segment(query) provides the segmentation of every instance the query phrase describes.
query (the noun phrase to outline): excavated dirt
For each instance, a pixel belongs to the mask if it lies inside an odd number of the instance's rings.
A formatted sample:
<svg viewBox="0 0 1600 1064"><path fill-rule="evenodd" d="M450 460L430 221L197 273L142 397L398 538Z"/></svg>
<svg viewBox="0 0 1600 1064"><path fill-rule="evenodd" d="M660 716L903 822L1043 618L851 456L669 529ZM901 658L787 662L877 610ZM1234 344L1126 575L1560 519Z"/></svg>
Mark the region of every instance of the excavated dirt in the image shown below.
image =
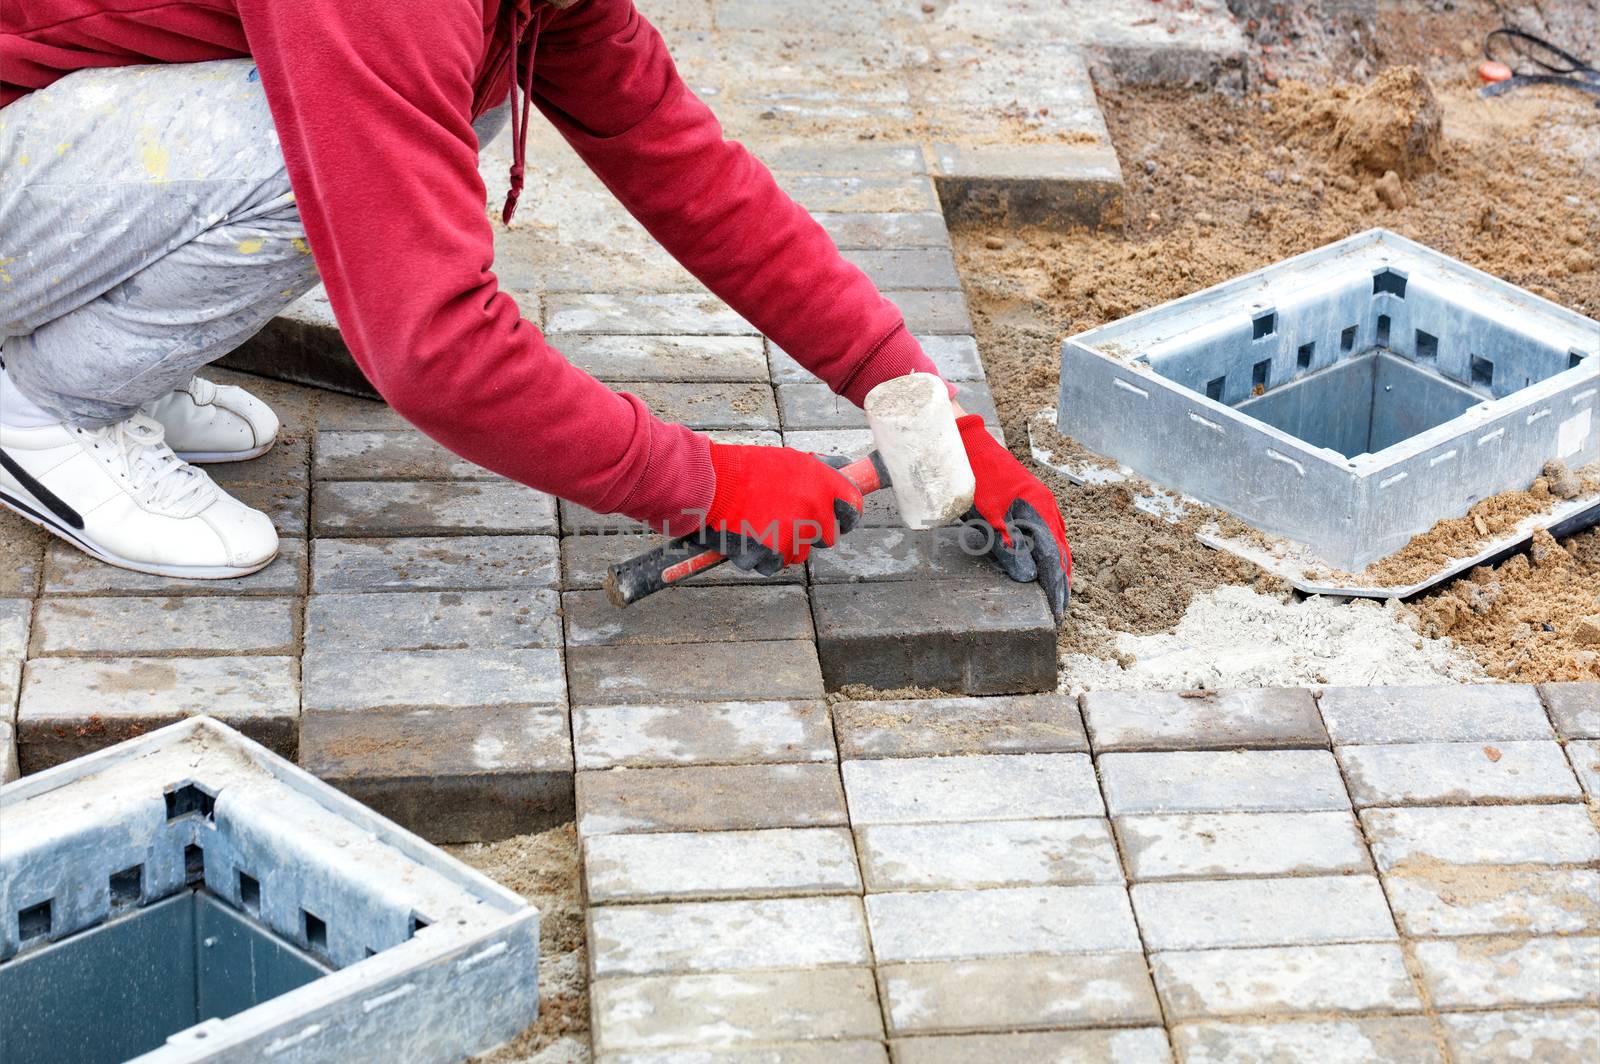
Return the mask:
<svg viewBox="0 0 1600 1064"><path fill-rule="evenodd" d="M1482 101L1465 77L1472 65L1461 59L1454 75L1429 82L1440 119L1438 138L1427 134L1429 107L1415 71L1388 72L1369 86L1314 87L1295 83L1239 99L1167 90L1126 90L1100 99L1127 183L1123 229L1058 232L978 226L953 233L982 353L1008 440L1062 499L1077 564L1063 651L1116 658L1115 635L1171 631L1196 595L1229 584L1282 593L1253 566L1197 544L1193 527L1218 516L1204 511L1170 525L1133 507L1133 494L1123 485L1071 486L1030 462L1025 418L1056 395L1060 339L1380 224L1591 317L1600 312L1600 278L1593 249L1600 246L1600 205L1591 192L1600 176L1600 114L1587 98L1557 89L1529 88L1512 97ZM1502 571L1503 605L1431 630L1450 636L1492 675L1543 680L1600 678L1600 668L1561 633L1570 610L1596 613L1595 603L1568 602L1574 585L1600 589L1600 557L1589 538L1567 544L1570 563ZM1427 621L1447 588L1407 608Z"/></svg>

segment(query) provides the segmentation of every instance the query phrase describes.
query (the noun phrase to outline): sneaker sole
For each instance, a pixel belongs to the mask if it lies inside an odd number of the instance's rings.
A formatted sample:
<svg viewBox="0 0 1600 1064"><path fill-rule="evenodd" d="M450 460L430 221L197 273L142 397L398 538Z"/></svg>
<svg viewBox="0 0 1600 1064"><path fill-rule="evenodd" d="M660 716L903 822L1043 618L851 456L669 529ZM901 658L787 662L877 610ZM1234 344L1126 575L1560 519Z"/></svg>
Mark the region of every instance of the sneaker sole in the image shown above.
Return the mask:
<svg viewBox="0 0 1600 1064"><path fill-rule="evenodd" d="M250 460L263 456L275 446L276 436L264 445L245 451L227 451L195 452L175 451L176 456L181 460L194 465L231 463Z"/></svg>
<svg viewBox="0 0 1600 1064"><path fill-rule="evenodd" d="M110 565L140 573L162 577L213 580L236 578L251 575L263 569L277 557L277 551L260 563L241 567L201 567L169 566L138 562L122 558L91 543L60 523L50 515L35 508L7 491L0 490L0 504L94 558Z"/></svg>

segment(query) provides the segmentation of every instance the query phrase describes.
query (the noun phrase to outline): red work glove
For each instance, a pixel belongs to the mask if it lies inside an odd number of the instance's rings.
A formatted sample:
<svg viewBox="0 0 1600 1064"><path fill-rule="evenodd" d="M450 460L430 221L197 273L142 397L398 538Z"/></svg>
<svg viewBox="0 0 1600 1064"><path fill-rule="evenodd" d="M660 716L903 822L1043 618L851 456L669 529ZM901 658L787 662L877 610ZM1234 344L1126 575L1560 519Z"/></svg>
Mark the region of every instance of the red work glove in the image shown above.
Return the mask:
<svg viewBox="0 0 1600 1064"><path fill-rule="evenodd" d="M716 483L713 499L705 517L700 541L727 556L737 567L770 576L787 564L804 562L814 545L831 546L856 524L864 508L863 496L850 480L812 454L785 447L712 444L710 448Z"/></svg>
<svg viewBox="0 0 1600 1064"><path fill-rule="evenodd" d="M981 519L999 533L990 551L1000 566L1015 581L1040 583L1058 625L1063 620L1069 595L1072 561L1059 508L1053 494L986 430L980 415L967 414L956 420L976 481L974 507L966 517Z"/></svg>

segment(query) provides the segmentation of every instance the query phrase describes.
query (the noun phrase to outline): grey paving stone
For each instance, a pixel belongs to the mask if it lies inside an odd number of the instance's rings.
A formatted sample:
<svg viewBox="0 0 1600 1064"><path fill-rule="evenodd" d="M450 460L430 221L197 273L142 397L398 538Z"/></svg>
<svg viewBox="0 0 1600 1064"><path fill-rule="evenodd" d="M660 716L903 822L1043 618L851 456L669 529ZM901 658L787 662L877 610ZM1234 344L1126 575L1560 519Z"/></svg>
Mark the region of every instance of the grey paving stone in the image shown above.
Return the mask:
<svg viewBox="0 0 1600 1064"><path fill-rule="evenodd" d="M447 450L439 444L415 431L361 431L325 430L317 433L314 472L319 480L377 481L382 480L422 481L433 480L501 480L497 475Z"/></svg>
<svg viewBox="0 0 1600 1064"><path fill-rule="evenodd" d="M835 1041L769 1043L753 1048L684 1048L611 1054L596 1058L596 1064L888 1064L889 1058L883 1045L876 1041ZM528 1064L563 1064L560 1056L552 1056L550 1060L536 1059ZM588 1041L585 1037L581 1049L568 1053L574 1058L579 1051L587 1051Z"/></svg>
<svg viewBox="0 0 1600 1064"><path fill-rule="evenodd" d="M383 707L412 708L466 708L492 706L558 705L566 700L561 650L551 649L436 650L389 652L324 651L313 647L305 653L302 666L304 707L308 711L368 710Z"/></svg>
<svg viewBox="0 0 1600 1064"><path fill-rule="evenodd" d="M840 249L947 248L951 242L942 213L934 211L908 212L819 212L814 217Z"/></svg>
<svg viewBox="0 0 1600 1064"><path fill-rule="evenodd" d="M832 827L703 832L589 835L582 840L586 898L591 905L615 902L706 900L722 897L769 897L860 893L862 889L853 840L847 828Z"/></svg>
<svg viewBox="0 0 1600 1064"><path fill-rule="evenodd" d="M832 392L826 384L819 381L799 381L777 385L778 403L785 430L841 429L867 428L866 418L861 408ZM993 399L986 384L980 381L966 383L962 388L960 398L966 412L982 415L988 424L998 423L998 418Z"/></svg>
<svg viewBox="0 0 1600 1064"><path fill-rule="evenodd" d="M597 981L590 990L595 1053L691 1046L696 1048L793 1040L881 1039L884 1031L871 969L828 968L806 971L776 971L637 977Z"/></svg>
<svg viewBox="0 0 1600 1064"><path fill-rule="evenodd" d="M56 541L47 533L8 510L0 510L0 597L28 597L37 593L46 547Z"/></svg>
<svg viewBox="0 0 1600 1064"><path fill-rule="evenodd" d="M930 889L957 890L996 887L1122 883L1123 875L1109 825L1104 819L1080 819L921 824L890 824L859 827L857 833L866 890L877 892Z"/></svg>
<svg viewBox="0 0 1600 1064"><path fill-rule="evenodd" d="M558 346L563 342L558 333L695 336L712 335L759 335L757 330L714 296L703 292L645 295L557 294L550 297L545 329Z"/></svg>
<svg viewBox="0 0 1600 1064"><path fill-rule="evenodd" d="M229 487L229 493L239 501L266 514L280 537L305 537L308 528L309 484L287 485L259 484L243 484Z"/></svg>
<svg viewBox="0 0 1600 1064"><path fill-rule="evenodd" d="M1299 813L1241 813L1146 815L1117 818L1116 828L1129 870L1135 880L1327 874L1371 871L1371 867L1358 825L1349 812L1328 811Z"/></svg>
<svg viewBox="0 0 1600 1064"><path fill-rule="evenodd" d="M478 650L519 647L561 647L560 594L549 589L518 590L498 589L477 591L427 591L386 593L337 593L312 596L307 603L305 641L307 648L323 652L435 650Z"/></svg>
<svg viewBox="0 0 1600 1064"><path fill-rule="evenodd" d="M89 653L98 656L174 653L292 653L295 645L295 600L291 598L125 596L119 597L42 599L33 624L33 653L48 655Z"/></svg>
<svg viewBox="0 0 1600 1064"><path fill-rule="evenodd" d="M856 175L836 176L798 173L777 175L779 185L802 206L813 212L881 213L886 212L927 212L940 209L932 183L926 175L881 176L875 175Z"/></svg>
<svg viewBox="0 0 1600 1064"><path fill-rule="evenodd" d="M819 584L890 580L973 579L992 581L997 569L987 551L963 549L964 541L960 525L947 528L912 530L901 527L858 527L830 548L814 552L807 564L812 581Z"/></svg>
<svg viewBox="0 0 1600 1064"><path fill-rule="evenodd" d="M919 145L890 143L837 145L812 142L774 145L761 151L762 161L776 173L852 174L857 173L896 174L921 174L927 171ZM768 23L758 14L749 28L764 29ZM743 5L726 5L723 9L730 12ZM735 15L732 21L735 26L739 16Z"/></svg>
<svg viewBox="0 0 1600 1064"><path fill-rule="evenodd" d="M1600 1011L1592 1009L1459 1014L1447 1014L1440 1017L1446 1043L1455 1059L1497 1064L1515 1061L1539 1061L1543 1064L1586 1064L1600 1057Z"/></svg>
<svg viewBox="0 0 1600 1064"><path fill-rule="evenodd" d="M156 594L304 594L306 542L296 538L282 538L280 542L278 555L265 569L246 577L221 580L189 580L149 575L106 564L59 541L52 542L46 558L44 592L52 595L149 593Z"/></svg>
<svg viewBox="0 0 1600 1064"><path fill-rule="evenodd" d="M769 372L763 341L759 336L631 336L566 334L556 338L562 351L571 362L597 378L610 382L656 381L767 381Z"/></svg>
<svg viewBox="0 0 1600 1064"><path fill-rule="evenodd" d="M456 705L441 708L338 710L323 712L308 709L300 724L300 759L302 766L382 814L434 842L490 841L537 831L565 822L573 816L572 787L573 764L565 710L559 706Z"/></svg>
<svg viewBox="0 0 1600 1064"><path fill-rule="evenodd" d="M319 484L315 493L314 519L318 535L367 537L418 536L482 533L554 534L556 527L554 498L507 480L475 482L327 482Z"/></svg>
<svg viewBox="0 0 1600 1064"><path fill-rule="evenodd" d="M409 424L381 400L323 390L318 390L314 424L318 430L399 430L410 428Z"/></svg>
<svg viewBox="0 0 1600 1064"><path fill-rule="evenodd" d="M562 584L566 590L588 590L602 587L609 567L658 546L664 539L652 531L600 535L579 533L561 539ZM691 577L683 587L738 585L770 586L800 583L804 580L805 568L791 565L770 577L741 570L731 564L724 564ZM562 506L564 519L569 507Z"/></svg>
<svg viewBox="0 0 1600 1064"><path fill-rule="evenodd" d="M809 641L791 641L621 646L574 646L567 651L572 702L577 705L636 704L644 702L813 699L822 697L823 686L815 648Z"/></svg>
<svg viewBox="0 0 1600 1064"><path fill-rule="evenodd" d="M948 248L921 248L917 249L857 249L844 252L844 257L862 269L877 287L892 289L933 289L959 291L961 287L953 256Z"/></svg>
<svg viewBox="0 0 1600 1064"><path fill-rule="evenodd" d="M206 472L214 481L230 491L236 486L248 483L281 485L286 484L303 484L311 476L311 433L304 429L296 433L285 427L280 430L278 441L268 453L251 460L227 463L210 463L205 466ZM283 416L284 410L276 406L274 411Z"/></svg>
<svg viewBox="0 0 1600 1064"><path fill-rule="evenodd" d="M1413 950L1430 998L1435 1008L1501 1008L1521 1005L1596 1004L1600 997L1600 937L1569 936L1561 937L1509 937L1429 940L1416 943Z"/></svg>
<svg viewBox="0 0 1600 1064"><path fill-rule="evenodd" d="M1125 888L1118 884L867 894L866 907L876 957L880 965L898 962L971 959L1016 955L1056 955L1140 950L1139 938Z"/></svg>
<svg viewBox="0 0 1600 1064"><path fill-rule="evenodd" d="M1013 583L998 573L987 579L846 584L814 587L811 595L824 680L833 690L853 683L884 690L916 685L955 694L1008 694L1055 690L1057 630L1038 585Z"/></svg>
<svg viewBox="0 0 1600 1064"><path fill-rule="evenodd" d="M573 732L578 767L586 769L663 766L679 764L722 764L804 762L834 762L837 758L827 706L821 702L768 701L625 706L583 706L573 712Z"/></svg>
<svg viewBox="0 0 1600 1064"><path fill-rule="evenodd" d="M1557 732L1567 739L1582 738L1591 739L1600 738L1600 683L1560 683L1540 685L1539 691L1544 700Z"/></svg>
<svg viewBox="0 0 1600 1064"><path fill-rule="evenodd" d="M1549 720L1534 687L1527 685L1484 684L1425 687L1336 687L1323 689L1319 705L1333 741L1338 744L1364 744L1553 739Z"/></svg>
<svg viewBox="0 0 1600 1064"><path fill-rule="evenodd" d="M1051 1061L1072 1064L1170 1064L1171 1056L1165 1031L1158 1027L1147 1028L932 1036L897 1039L891 1043L894 1064L988 1064L995 1061Z"/></svg>
<svg viewBox="0 0 1600 1064"><path fill-rule="evenodd" d="M773 899L728 900L594 907L589 910L587 946L595 979L619 976L872 964L860 898L838 896Z"/></svg>
<svg viewBox="0 0 1600 1064"><path fill-rule="evenodd" d="M935 335L924 334L915 337L942 377L950 382L983 381L985 375L975 339L972 335ZM781 349L769 343L769 355L772 380L777 384L804 382L816 382L817 377Z"/></svg>
<svg viewBox="0 0 1600 1064"><path fill-rule="evenodd" d="M1093 748L1097 753L1134 750L1202 750L1213 749L1327 747L1327 738L1310 691L1294 688L1269 688L1208 693L1202 697L1186 697L1182 692L1087 692L1083 699L1083 712Z"/></svg>
<svg viewBox="0 0 1600 1064"><path fill-rule="evenodd" d="M1106 144L1052 144L961 145L941 143L932 148L939 192L947 217L969 221L1003 221L1007 224L1096 225L1113 217L1120 208L1122 189L1121 171L1114 151Z"/></svg>
<svg viewBox="0 0 1600 1064"><path fill-rule="evenodd" d="M1238 1016L1245 1017L1272 1016L1296 1013L1391 1012L1421 1011L1422 1007L1399 945L1364 943L1215 950L1160 952L1151 957L1152 973L1168 1019L1177 1020Z"/></svg>
<svg viewBox="0 0 1600 1064"><path fill-rule="evenodd" d="M1499 741L1489 744L1473 742L1340 747L1336 750L1356 806L1478 803L1576 800L1581 793L1559 746L1554 741Z"/></svg>
<svg viewBox="0 0 1600 1064"><path fill-rule="evenodd" d="M846 758L911 757L971 754L1050 753L1085 752L1088 748L1075 696L1052 694L962 698L836 702L833 710L840 755Z"/></svg>
<svg viewBox="0 0 1600 1064"><path fill-rule="evenodd" d="M1600 803L1600 741L1592 740L1576 740L1568 743L1566 747L1566 753L1583 790L1590 803Z"/></svg>
<svg viewBox="0 0 1600 1064"><path fill-rule="evenodd" d="M312 542L311 581L316 592L367 591L480 590L498 588L546 588L558 585L557 539L553 536L455 536L373 539L325 539Z"/></svg>
<svg viewBox="0 0 1600 1064"><path fill-rule="evenodd" d="M602 514L566 500L560 500L558 506L560 513L560 533L565 537L577 534L586 534L588 538L608 539L614 536L641 534L652 536L658 545L663 538L644 524L620 514Z"/></svg>
<svg viewBox="0 0 1600 1064"><path fill-rule="evenodd" d="M1102 816L1104 811L1090 758L1083 754L1018 754L844 761L841 767L853 824L920 823Z"/></svg>
<svg viewBox="0 0 1600 1064"><path fill-rule="evenodd" d="M1486 865L1497 864L1555 865L1600 862L1600 834L1581 805L1479 806L1465 807L1429 807L1364 809L1360 816L1378 868L1386 870L1399 866L1427 866L1433 863Z"/></svg>
<svg viewBox="0 0 1600 1064"><path fill-rule="evenodd" d="M1378 878L1366 874L1272 879L1212 880L1134 884L1130 891L1147 948L1152 951L1290 945L1392 940L1397 937Z"/></svg>
<svg viewBox="0 0 1600 1064"><path fill-rule="evenodd" d="M9 716L0 720L0 784L8 783L18 778L20 774L17 751L15 727Z"/></svg>
<svg viewBox="0 0 1600 1064"><path fill-rule="evenodd" d="M888 290L881 293L902 311L907 329L914 334L972 335L974 331L963 296L959 291Z"/></svg>
<svg viewBox="0 0 1600 1064"><path fill-rule="evenodd" d="M909 964L883 964L879 970L890 1035L932 1035L976 1031L1014 1031L1160 1022L1160 1015L1143 958L1137 951L1075 956L1012 957ZM951 1061L968 1059L967 1054L908 1052L917 1041L895 1045L895 1060ZM1085 1059L1077 1057L991 1056L982 1060ZM1135 1039L1134 1049L1148 1039Z"/></svg>
<svg viewBox="0 0 1600 1064"><path fill-rule="evenodd" d="M31 773L197 714L210 714L284 756L295 756L300 700L293 657L254 656L194 658L34 659L25 666L18 718L19 755L23 770Z"/></svg>
<svg viewBox="0 0 1600 1064"><path fill-rule="evenodd" d="M1349 809L1349 800L1332 754L1321 750L1112 753L1097 758L1108 805L1113 815L1176 812L1287 812Z"/></svg>
<svg viewBox="0 0 1600 1064"><path fill-rule="evenodd" d="M779 764L739 766L692 766L579 772L576 782L578 829L581 836L634 832L730 831L793 827L837 826L848 823L837 768L831 764Z"/></svg>
<svg viewBox="0 0 1600 1064"><path fill-rule="evenodd" d="M796 586L770 587L670 587L624 609L614 605L603 591L569 591L561 596L567 641L570 646L685 644L763 640L810 640L813 632L808 599L804 589Z"/></svg>
<svg viewBox="0 0 1600 1064"><path fill-rule="evenodd" d="M1316 1061L1320 1064L1445 1064L1428 1019L1421 1017L1387 1017L1381 1018L1294 1021L1274 1023L1239 1023L1205 1022L1185 1024L1173 1028L1172 1040L1184 1064L1269 1064L1280 1061Z"/></svg>
<svg viewBox="0 0 1600 1064"><path fill-rule="evenodd" d="M1600 872L1580 869L1533 869L1492 866L1437 865L1396 869L1383 875L1393 912L1403 933L1411 937L1493 934L1565 934L1600 930Z"/></svg>
<svg viewBox="0 0 1600 1064"><path fill-rule="evenodd" d="M34 604L32 599L0 599L0 720L9 721L13 718L18 696L22 664L27 655L29 632Z"/></svg>
<svg viewBox="0 0 1600 1064"><path fill-rule="evenodd" d="M699 430L735 429L740 430L778 430L779 418L772 388L764 382L690 383L644 381L626 385L620 389L639 397L658 417Z"/></svg>

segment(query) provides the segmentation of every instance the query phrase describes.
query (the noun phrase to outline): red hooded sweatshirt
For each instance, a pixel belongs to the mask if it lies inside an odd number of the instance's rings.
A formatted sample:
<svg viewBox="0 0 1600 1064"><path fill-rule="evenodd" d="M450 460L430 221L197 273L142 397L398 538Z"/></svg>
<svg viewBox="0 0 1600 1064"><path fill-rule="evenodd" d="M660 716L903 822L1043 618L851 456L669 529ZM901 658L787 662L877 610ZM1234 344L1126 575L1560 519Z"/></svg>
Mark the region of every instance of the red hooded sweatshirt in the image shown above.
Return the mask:
<svg viewBox="0 0 1600 1064"><path fill-rule="evenodd" d="M635 396L615 393L566 361L498 286L472 120L513 92L513 134L526 119L527 95L622 203L671 254L731 307L843 396L858 404L873 384L913 371L935 372L898 312L741 145L725 140L711 111L683 84L658 32L625 0L580 0L569 8L511 0L0 0L0 107L81 68L252 57L259 69L308 239L344 338L367 377L401 415L457 454L495 472L602 512L618 512L678 532L697 526L715 489L707 438L654 417ZM512 186L520 185L520 135Z"/></svg>

